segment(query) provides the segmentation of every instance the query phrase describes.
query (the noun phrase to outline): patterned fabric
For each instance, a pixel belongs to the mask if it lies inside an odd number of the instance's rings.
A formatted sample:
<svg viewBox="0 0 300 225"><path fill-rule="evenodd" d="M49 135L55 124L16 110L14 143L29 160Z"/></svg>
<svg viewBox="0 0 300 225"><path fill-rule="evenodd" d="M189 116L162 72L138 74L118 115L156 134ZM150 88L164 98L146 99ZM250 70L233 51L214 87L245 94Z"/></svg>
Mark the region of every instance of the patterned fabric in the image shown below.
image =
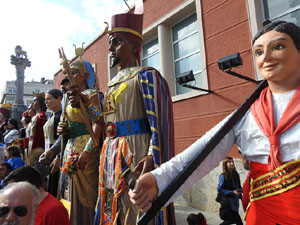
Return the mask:
<svg viewBox="0 0 300 225"><path fill-rule="evenodd" d="M118 73L118 75L114 77L110 82L109 80L108 86L112 86L118 83L120 83L130 79L138 74L138 72L142 69L139 67L133 67L129 68L126 68Z"/></svg>
<svg viewBox="0 0 300 225"><path fill-rule="evenodd" d="M290 189L285 187L285 184L280 191L274 195L267 196L253 201L250 200L245 216L248 225L267 224L280 224L289 225L300 224L299 204L298 204L300 197L300 185L297 185ZM251 169L251 176L253 180L256 180L256 185L262 185L260 190L263 191L263 190L268 191L268 187L272 187L273 186L272 182L268 182L268 178L270 178L277 173L278 177L276 178L273 176L277 181L284 177L285 178L282 184L289 181L293 182L294 178L289 179L289 175L293 175L294 173L298 173L299 168L294 168L294 170L287 173L284 172L285 170L295 166L295 165L299 164L299 160L295 161L292 161L285 164L282 167L278 168L274 171L270 172L267 164L260 163L251 161L250 165ZM263 187L261 182L263 178L267 182L265 187ZM252 182L251 188L253 191L253 187L254 182ZM279 175L280 170L284 174ZM257 190L258 192L259 186Z"/></svg>
<svg viewBox="0 0 300 225"><path fill-rule="evenodd" d="M79 136L86 135L88 135L89 134L85 124L81 122L73 121L68 121L68 127L70 131L70 138L75 138Z"/></svg>
<svg viewBox="0 0 300 225"><path fill-rule="evenodd" d="M172 123L173 119L172 103L170 98L167 97L170 95L167 83L160 75L155 69L144 68L140 73L140 82L141 82L144 100L144 104L147 112L149 122L151 127L152 137L152 151L154 159L155 166L158 166L169 159L174 156L174 128Z"/></svg>
<svg viewBox="0 0 300 225"><path fill-rule="evenodd" d="M99 174L100 184L99 194L103 200L99 202L104 213L101 218L102 224L112 224L115 219L117 208L117 200L123 193L127 187L125 183L124 175L130 170L130 166L132 157L129 147L124 137L116 139L109 139L103 144L103 149L107 149L107 145L110 145L110 151L106 151L105 157L101 157L100 165L105 165L104 167L100 167L100 172ZM107 191L108 189L113 190L111 196ZM120 148L123 151L119 151ZM122 162L121 164L117 162Z"/></svg>
<svg viewBox="0 0 300 225"><path fill-rule="evenodd" d="M98 120L102 117L102 113L101 108L100 106L96 106L96 105L92 103L87 107L87 111L89 115L91 120L94 121Z"/></svg>
<svg viewBox="0 0 300 225"><path fill-rule="evenodd" d="M99 158L99 154L96 152L91 152L91 158L89 168L85 170L77 170L76 174L71 179L61 172L60 184L61 184L60 196L64 199L71 202L71 224L91 224L94 216L94 211L97 200L97 194L98 183L97 179L99 176L98 172ZM89 143L90 137L80 111L68 104L65 111L70 132L70 137L65 148L63 156L63 161L66 162L72 153L81 154ZM91 98L97 94L96 89L88 89L81 92Z"/></svg>
<svg viewBox="0 0 300 225"><path fill-rule="evenodd" d="M117 137L105 140L101 153L99 179L99 193L97 214L95 218L95 225L112 225L116 218L116 214L120 209L119 220L123 224L128 208L130 208L129 219L128 224L135 224L137 214L137 210L130 202L127 194L128 190L127 182L132 178L137 179L138 175L132 173L131 171L143 157L147 156L150 151L156 167L166 160L173 156L174 152L173 125L171 98L167 83L155 69L151 68L140 68L134 67L122 70L108 85L104 101L104 118L106 123L110 122L115 123L122 121L127 121L144 118L147 118L151 131L136 135L132 135ZM167 224L167 218L165 207L150 224Z"/></svg>
<svg viewBox="0 0 300 225"><path fill-rule="evenodd" d="M271 196L278 195L276 194L282 193L299 185L300 183L300 160L296 161L289 162L278 168L273 171L263 175L253 180L251 186L250 197L250 201L254 201Z"/></svg>

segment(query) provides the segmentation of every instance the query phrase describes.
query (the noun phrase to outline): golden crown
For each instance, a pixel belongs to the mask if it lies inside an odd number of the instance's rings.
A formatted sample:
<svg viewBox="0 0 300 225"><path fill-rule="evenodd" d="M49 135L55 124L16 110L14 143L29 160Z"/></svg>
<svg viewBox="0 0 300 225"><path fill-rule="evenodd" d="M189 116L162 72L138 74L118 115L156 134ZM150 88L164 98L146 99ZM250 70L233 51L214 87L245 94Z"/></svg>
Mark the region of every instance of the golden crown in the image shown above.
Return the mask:
<svg viewBox="0 0 300 225"><path fill-rule="evenodd" d="M78 47L77 49L75 44L72 45L75 47L75 52L76 56L80 58L80 60L82 55L83 57L84 51L84 46L85 42L83 42L82 45L82 47Z"/></svg>
<svg viewBox="0 0 300 225"><path fill-rule="evenodd" d="M34 97L39 98L40 97L45 98L45 93L43 92L38 93L34 92L32 92L34 96Z"/></svg>

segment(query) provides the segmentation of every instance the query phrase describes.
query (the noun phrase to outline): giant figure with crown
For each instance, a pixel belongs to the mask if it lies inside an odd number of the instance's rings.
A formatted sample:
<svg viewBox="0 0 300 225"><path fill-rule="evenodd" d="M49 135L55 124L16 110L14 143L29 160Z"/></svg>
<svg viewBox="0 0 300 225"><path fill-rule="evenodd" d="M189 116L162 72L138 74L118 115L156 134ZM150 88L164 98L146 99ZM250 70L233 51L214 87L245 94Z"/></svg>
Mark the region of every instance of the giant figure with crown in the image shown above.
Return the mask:
<svg viewBox="0 0 300 225"><path fill-rule="evenodd" d="M66 205L70 207L70 217L72 225L88 225L93 224L95 212L95 207L98 194L98 176L99 152L90 135L93 134L95 139L101 142L104 126L101 105L101 94L98 90L96 83L96 79L93 68L89 62L81 58L84 53L83 48L77 48L75 52L79 58L71 64L68 72L72 79L72 89L68 94L68 101L65 107L63 118L59 124L58 131L68 134L69 138L63 153L63 163L62 168L63 172L60 179L60 187L59 196ZM88 167L83 164L76 163L84 155L89 157L89 163ZM89 129L92 128L92 134ZM82 106L79 101L83 102Z"/></svg>
<svg viewBox="0 0 300 225"><path fill-rule="evenodd" d="M157 70L153 68L140 66L140 53L142 44L143 12L143 4L135 8L135 12L113 15L111 23L111 31L107 30L113 66L118 65L119 72L108 84L104 99L104 110L103 114L106 125L106 139L103 145L100 157L99 186L99 192L97 209L94 225L126 224L135 225L138 217L138 209L130 203L128 195L130 179L136 179L142 174L153 169L174 155L174 140L172 102L167 83ZM149 224L175 224L173 204L167 208L163 208Z"/></svg>

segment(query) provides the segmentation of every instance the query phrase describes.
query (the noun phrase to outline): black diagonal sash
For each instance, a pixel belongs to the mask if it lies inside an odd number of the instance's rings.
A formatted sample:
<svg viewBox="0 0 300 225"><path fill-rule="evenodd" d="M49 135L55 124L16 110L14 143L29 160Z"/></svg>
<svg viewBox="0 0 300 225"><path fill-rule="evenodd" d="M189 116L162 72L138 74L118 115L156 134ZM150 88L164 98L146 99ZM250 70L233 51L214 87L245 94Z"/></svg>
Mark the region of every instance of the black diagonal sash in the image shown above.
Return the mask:
<svg viewBox="0 0 300 225"><path fill-rule="evenodd" d="M172 196L181 186L188 178L193 172L205 159L222 139L244 115L250 107L254 101L258 98L261 92L264 88L268 86L267 80L264 80L239 107L232 115L230 118L211 139L206 145L202 151L198 153L196 157L191 161L188 164L172 182L168 186L156 200L152 203L152 208L141 216L138 221L138 225L146 225L156 214L167 202Z"/></svg>

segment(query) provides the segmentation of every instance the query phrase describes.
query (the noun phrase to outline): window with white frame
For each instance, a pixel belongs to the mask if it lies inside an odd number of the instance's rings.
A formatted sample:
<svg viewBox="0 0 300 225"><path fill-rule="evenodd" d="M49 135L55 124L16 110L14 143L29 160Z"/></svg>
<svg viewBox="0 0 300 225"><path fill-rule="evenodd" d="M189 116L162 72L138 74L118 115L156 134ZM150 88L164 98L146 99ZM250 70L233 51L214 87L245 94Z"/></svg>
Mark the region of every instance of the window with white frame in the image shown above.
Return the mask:
<svg viewBox="0 0 300 225"><path fill-rule="evenodd" d="M144 45L143 48L142 60L148 57L154 57L151 59L143 61L143 65L148 65L153 62L159 63L159 70L161 74L167 82L172 96L172 101L174 102L208 93L204 91L195 90L181 86L177 83L175 78L186 72L193 70L196 80L188 83L187 84L205 89L209 89L208 86L206 64L205 50L202 23L201 1L197 0L185 0L184 2L164 16L143 30Z"/></svg>
<svg viewBox="0 0 300 225"><path fill-rule="evenodd" d="M181 76L184 73L192 70L195 78L195 81L188 82L187 84L198 87L201 87L202 82L201 75L201 62L199 41L198 30L197 17L195 13L172 27L173 47L174 56L175 76L176 78ZM183 94L192 91L192 89L181 86L180 84L176 82L176 94Z"/></svg>
<svg viewBox="0 0 300 225"><path fill-rule="evenodd" d="M271 21L278 20L282 20L294 23L299 26L300 26L300 1L298 0L284 0L286 1L280 0L262 0L264 14L264 18L269 20Z"/></svg>
<svg viewBox="0 0 300 225"><path fill-rule="evenodd" d="M280 20L285 20L296 24L300 26L300 0L246 0L247 2L248 13L250 26L251 36L252 40L255 35L262 27L263 21L267 19L271 21ZM262 79L261 75L258 73L256 73L258 79Z"/></svg>
<svg viewBox="0 0 300 225"><path fill-rule="evenodd" d="M158 39L156 39L152 41L144 45L143 44L142 57L142 66L147 67L152 67L158 70L160 69L160 57L159 50Z"/></svg>
<svg viewBox="0 0 300 225"><path fill-rule="evenodd" d="M8 87L7 92L11 94L12 93L16 93L16 89L12 88L9 88Z"/></svg>

